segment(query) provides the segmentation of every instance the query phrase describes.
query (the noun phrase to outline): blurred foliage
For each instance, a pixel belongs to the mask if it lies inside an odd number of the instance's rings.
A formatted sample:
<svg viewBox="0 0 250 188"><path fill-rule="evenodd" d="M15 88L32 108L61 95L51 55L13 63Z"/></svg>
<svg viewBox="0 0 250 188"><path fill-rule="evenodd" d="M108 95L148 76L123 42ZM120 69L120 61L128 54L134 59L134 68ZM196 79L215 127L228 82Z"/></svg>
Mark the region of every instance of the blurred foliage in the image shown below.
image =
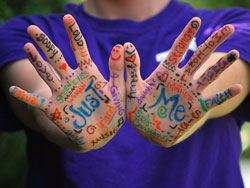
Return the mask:
<svg viewBox="0 0 250 188"><path fill-rule="evenodd" d="M25 148L26 138L24 132L20 131L15 133L0 133L0 187L13 188L20 188L25 187L25 180L27 168L26 154ZM63 13L65 3L71 1L69 2L80 3L84 1L84 0L20 0L0 0L0 24L6 20L23 14L29 15L38 14L61 13ZM208 8L213 9L222 8L229 8L233 6L239 6L245 8L250 8L250 0L208 0L181 0L184 2L190 3L196 8ZM244 151L243 152L242 157L250 157L250 124L245 124L242 129L241 133Z"/></svg>
<svg viewBox="0 0 250 188"><path fill-rule="evenodd" d="M13 17L15 17L22 14L30 15L37 14L48 14L53 12L54 13L59 13L63 12L64 4L68 1L66 0L0 0L0 23L4 22L3 21Z"/></svg>
<svg viewBox="0 0 250 188"><path fill-rule="evenodd" d="M186 2L192 5L193 7L198 8L206 8L213 9L224 8L237 7L235 6L246 8L250 8L250 0L182 0L180 1Z"/></svg>
<svg viewBox="0 0 250 188"><path fill-rule="evenodd" d="M25 147L26 143L26 139L25 135L23 131L18 131L20 132L10 133L0 133L0 187L5 188L14 188L25 187L25 183L27 171L27 161Z"/></svg>

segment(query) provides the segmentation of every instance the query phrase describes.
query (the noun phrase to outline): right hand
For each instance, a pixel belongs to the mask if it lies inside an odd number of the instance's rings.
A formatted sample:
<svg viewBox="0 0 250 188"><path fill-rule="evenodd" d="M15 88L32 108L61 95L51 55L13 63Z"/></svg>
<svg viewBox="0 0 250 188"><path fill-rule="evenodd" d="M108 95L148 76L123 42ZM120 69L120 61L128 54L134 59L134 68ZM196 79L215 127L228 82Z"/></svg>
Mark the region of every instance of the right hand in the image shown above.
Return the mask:
<svg viewBox="0 0 250 188"><path fill-rule="evenodd" d="M30 61L37 71L42 79L47 83L51 90L53 96L45 98L36 94L30 93L15 86L10 87L10 91L11 95L33 107L39 108L69 137L81 147L82 151L87 151L102 147L114 136L124 123L125 117L125 85L123 76L124 72L124 49L122 45L116 45L112 50L109 61L110 77L109 82L105 80L92 60L89 54L86 43L74 18L70 15L66 15L63 20L70 39L72 48L77 62L79 66L76 70L71 69L66 62L61 52L37 26L31 26L27 29L29 34L42 50L53 67L53 68L44 60L36 49L33 44L27 43L24 48L27 55ZM56 72L52 69L55 68Z"/></svg>

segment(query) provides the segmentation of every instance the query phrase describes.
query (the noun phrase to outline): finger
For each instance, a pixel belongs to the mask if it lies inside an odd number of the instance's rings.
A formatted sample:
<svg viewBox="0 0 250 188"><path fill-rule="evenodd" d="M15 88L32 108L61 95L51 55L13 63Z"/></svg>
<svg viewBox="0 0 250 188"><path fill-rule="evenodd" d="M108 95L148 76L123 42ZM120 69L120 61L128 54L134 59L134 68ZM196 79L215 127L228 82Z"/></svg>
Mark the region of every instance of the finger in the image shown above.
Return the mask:
<svg viewBox="0 0 250 188"><path fill-rule="evenodd" d="M91 66L89 65L93 63L92 62L87 46L86 42L75 19L70 15L68 14L63 17L63 19L64 25L68 34L70 41L71 46L76 58L78 65L80 69L84 69L86 65L87 66Z"/></svg>
<svg viewBox="0 0 250 188"><path fill-rule="evenodd" d="M186 77L191 76L195 74L195 73L199 68L210 56L218 46L230 36L232 35L234 31L234 27L231 25L225 25L225 26L221 28L210 36L205 42L200 45L193 55L184 68L184 73ZM183 78L182 77L182 81L188 80Z"/></svg>
<svg viewBox="0 0 250 188"><path fill-rule="evenodd" d="M57 76L55 74L51 69L49 64L46 62L44 60L40 55L38 51L36 50L35 46L31 43L27 43L24 47L25 53L26 53L28 58L37 71L44 81L48 84L52 91L56 88L58 88L60 87L60 83Z"/></svg>
<svg viewBox="0 0 250 188"><path fill-rule="evenodd" d="M185 53L188 48L190 43L197 32L201 24L201 22L200 18L196 17L193 17L185 27L182 32L175 41L169 52L168 56L166 58L161 64L164 68L174 72Z"/></svg>
<svg viewBox="0 0 250 188"><path fill-rule="evenodd" d="M116 45L112 50L112 51L109 58L109 62L110 78L109 83L110 81L111 85L118 86L123 86L120 84L124 84L124 49L122 45Z"/></svg>
<svg viewBox="0 0 250 188"><path fill-rule="evenodd" d="M129 43L125 43L124 45L125 55L125 62L127 75L127 79L126 83L127 91L128 98L133 99L131 98L136 98L137 83L141 81L142 81L140 74L140 60L139 55L136 49L133 44Z"/></svg>
<svg viewBox="0 0 250 188"><path fill-rule="evenodd" d="M202 100L204 99L198 99L198 100L200 103L201 107L204 112L209 112L207 111L223 103L232 98L241 92L242 88L243 87L239 84L237 84L232 86L231 87L224 91L220 92L217 93L212 96L207 98L208 99Z"/></svg>
<svg viewBox="0 0 250 188"><path fill-rule="evenodd" d="M36 94L32 93L30 93L20 88L15 86L11 86L9 89L9 93L13 96L19 100L24 102L33 107L40 108L38 109L44 110L48 107L48 103L49 104L47 99L40 96Z"/></svg>
<svg viewBox="0 0 250 188"><path fill-rule="evenodd" d="M219 75L236 61L239 57L239 52L235 50L233 50L228 53L228 54L224 56L214 65L206 70L206 72L197 80L197 84L196 91L200 92L202 91L210 84L215 80L217 79Z"/></svg>
<svg viewBox="0 0 250 188"><path fill-rule="evenodd" d="M65 60L64 57L58 47L55 46L45 33L44 33L36 26L33 25L28 27L27 31L32 38L38 45L42 50L44 53L46 57L56 70L62 78L72 75L74 73L72 69L68 65Z"/></svg>

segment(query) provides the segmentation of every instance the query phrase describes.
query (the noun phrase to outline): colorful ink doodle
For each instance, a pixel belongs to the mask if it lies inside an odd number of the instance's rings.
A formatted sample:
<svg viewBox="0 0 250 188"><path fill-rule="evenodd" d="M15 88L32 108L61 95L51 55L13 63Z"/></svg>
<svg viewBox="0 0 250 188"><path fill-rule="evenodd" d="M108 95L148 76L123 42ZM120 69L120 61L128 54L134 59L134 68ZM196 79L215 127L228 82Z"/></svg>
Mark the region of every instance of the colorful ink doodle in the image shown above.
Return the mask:
<svg viewBox="0 0 250 188"><path fill-rule="evenodd" d="M87 129L86 127L88 134L94 134L96 129L97 128L93 125L89 125L88 127L87 125Z"/></svg>
<svg viewBox="0 0 250 188"><path fill-rule="evenodd" d="M128 96L129 100L130 99L136 98L135 93L136 95L136 83L138 80L137 76L136 65L135 61L136 59L136 55L134 54L135 50L132 44L129 46L127 46L127 48L125 52L125 53L129 55L124 59L128 62L127 67L128 69L132 69L130 71L131 76L130 89ZM131 50L128 49L133 49Z"/></svg>
<svg viewBox="0 0 250 188"><path fill-rule="evenodd" d="M30 61L34 66L42 79L47 83L51 90L52 95L48 98L44 98L38 95L27 92L14 86L10 87L10 93L18 99L34 107L40 108L47 116L53 122L71 139L80 146L80 151L87 151L99 148L103 146L114 136L125 121L125 97L126 93L124 80L121 80L123 74L120 75L113 71L109 83L104 79L90 58L85 40L74 18L70 15L66 15L63 20L71 42L71 46L74 52L75 58L78 64L78 68L74 70L68 65L60 51L39 28L27 29L29 34L39 46L53 67L46 62L32 44L26 44L25 51ZM122 59L124 55L124 50L122 44L114 47L110 55L110 64ZM59 77L57 78L55 73L59 73ZM134 58L131 53L131 61ZM132 70L135 64L132 63ZM115 71L115 66L112 67ZM91 67L95 69L94 72Z"/></svg>
<svg viewBox="0 0 250 188"><path fill-rule="evenodd" d="M223 71L228 67L235 61L237 56L236 53L233 52L229 54L225 60L223 57L216 63L216 64L211 67L201 76L197 82L197 86L196 91L200 90L204 87L209 84L217 78L221 73Z"/></svg>
<svg viewBox="0 0 250 188"><path fill-rule="evenodd" d="M40 35L38 34L36 34L36 38L37 36L36 40L40 42L42 42L42 44L44 44L47 49L47 52L51 52L50 51L52 52L52 56L48 57L51 59L53 59L58 52L59 52L54 45L45 34L41 33Z"/></svg>
<svg viewBox="0 0 250 188"><path fill-rule="evenodd" d="M110 88L110 92L113 100L114 102L114 104L118 111L118 115L121 116L123 115L123 112L124 110L122 106L122 101L118 98L119 94L118 86L115 85L115 79L119 78L119 75L117 73L113 72L110 77L111 77L112 84Z"/></svg>
<svg viewBox="0 0 250 188"><path fill-rule="evenodd" d="M117 108L111 105L107 105L108 109L103 117L100 117L101 121L100 119L99 123L97 123L98 127L107 127L105 126L109 125L113 118L115 114L117 109L115 109ZM99 126L100 125L102 126Z"/></svg>
<svg viewBox="0 0 250 188"><path fill-rule="evenodd" d="M121 59L121 57L120 53L121 47L119 46L115 46L115 47L112 51L111 56L110 56L112 60L117 61Z"/></svg>
<svg viewBox="0 0 250 188"><path fill-rule="evenodd" d="M112 129L114 130L105 133L101 133L101 136L100 136L95 139L91 141L92 145L92 146L96 146L95 145L103 140L104 140L116 134L117 130L118 129Z"/></svg>
<svg viewBox="0 0 250 188"><path fill-rule="evenodd" d="M167 58L168 61L166 61L165 66L169 61L170 63L170 64L175 66L178 62L179 64L179 59L183 56L186 50L194 35L197 29L199 28L199 22L195 20L191 22L190 27L188 24L188 28L185 30L184 28L184 34L180 36L176 42L172 47L172 49L169 54ZM193 31L194 29L195 31Z"/></svg>
<svg viewBox="0 0 250 188"><path fill-rule="evenodd" d="M209 109L213 107L221 104L226 101L233 96L233 95L230 89L229 88L226 90L227 91L221 92L214 97L206 99L207 100L199 99L199 100L201 107L204 112L208 112Z"/></svg>
<svg viewBox="0 0 250 188"><path fill-rule="evenodd" d="M179 101L180 95L177 94L172 96L168 98L166 97L165 88L162 88L161 92L158 98L155 103L149 106L148 108L150 109L155 107L159 104L162 104L167 105L171 102L172 102L172 106L170 107L170 111L168 117L170 121L172 121L174 120L179 122L183 120L185 117L185 113L186 111L184 105L179 104Z"/></svg>
<svg viewBox="0 0 250 188"><path fill-rule="evenodd" d="M78 95L82 93L82 91L86 86L83 80L89 76L89 73L85 71L83 71L78 75L76 75L73 79L72 77L71 81L67 81L65 85L61 88L63 88L61 92L57 95L56 100L61 103L65 102L66 101L70 103L72 103Z"/></svg>
<svg viewBox="0 0 250 188"><path fill-rule="evenodd" d="M54 82L53 78L54 79L50 72L47 71L47 68L45 64L44 66L42 62L37 60L38 57L36 55L34 56L30 51L28 54L28 57L30 60L32 62L36 65L38 70L43 74L46 75L47 81L52 82Z"/></svg>
<svg viewBox="0 0 250 188"><path fill-rule="evenodd" d="M84 136L78 136L77 134L70 130L67 130L65 133L66 135L73 138L73 140L77 142L77 144L82 145L86 144L85 143L84 140L83 142Z"/></svg>
<svg viewBox="0 0 250 188"><path fill-rule="evenodd" d="M158 79L162 82L165 83L167 81L169 73L166 71L162 72L158 71L156 74Z"/></svg>
<svg viewBox="0 0 250 188"><path fill-rule="evenodd" d="M61 112L60 112L58 108L57 107L54 113L51 113L52 119L52 121L54 121L58 119L62 120Z"/></svg>
<svg viewBox="0 0 250 188"><path fill-rule="evenodd" d="M70 33L71 32L73 34L73 38L75 41L77 45L82 47L84 44L83 39L82 41L83 37L81 33L78 29L73 29L73 26L77 23L75 22L73 23L69 26Z"/></svg>
<svg viewBox="0 0 250 188"><path fill-rule="evenodd" d="M131 77L136 74L136 78L140 78L138 67L141 62L132 55L137 54L135 48L126 43L128 51L133 53L125 53L127 66L128 75L127 80L127 99L131 99L131 95L138 100L127 100L127 113L129 121L137 131L151 142L165 147L169 147L184 139L193 132L200 126L201 118L206 119L205 113L212 108L221 104L236 95L238 89L228 89L222 92L215 94L209 98L204 98L202 94L204 88L210 84L238 58L238 52L233 51L219 60L217 63L207 69L203 75L197 79L194 79L194 74L205 62L212 53L218 46L223 41L232 34L231 26L225 26L210 36L195 52L189 61L183 68L179 68L178 65L186 51L190 42L200 27L200 20L194 17L185 28L181 34L175 41L167 57L146 80L137 79L135 83ZM149 86L147 80L154 80L153 84ZM132 62L136 62L136 67ZM186 134L189 130L190 132Z"/></svg>

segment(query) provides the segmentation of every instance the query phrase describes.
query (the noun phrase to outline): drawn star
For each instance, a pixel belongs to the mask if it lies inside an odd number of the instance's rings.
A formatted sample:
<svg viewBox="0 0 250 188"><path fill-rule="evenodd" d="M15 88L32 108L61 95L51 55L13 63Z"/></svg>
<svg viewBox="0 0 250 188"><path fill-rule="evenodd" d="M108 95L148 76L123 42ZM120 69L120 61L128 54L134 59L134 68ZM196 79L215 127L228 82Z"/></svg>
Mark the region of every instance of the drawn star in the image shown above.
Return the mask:
<svg viewBox="0 0 250 188"><path fill-rule="evenodd" d="M54 113L51 113L52 119L54 121L58 119L62 120L61 113L58 109L57 107Z"/></svg>

